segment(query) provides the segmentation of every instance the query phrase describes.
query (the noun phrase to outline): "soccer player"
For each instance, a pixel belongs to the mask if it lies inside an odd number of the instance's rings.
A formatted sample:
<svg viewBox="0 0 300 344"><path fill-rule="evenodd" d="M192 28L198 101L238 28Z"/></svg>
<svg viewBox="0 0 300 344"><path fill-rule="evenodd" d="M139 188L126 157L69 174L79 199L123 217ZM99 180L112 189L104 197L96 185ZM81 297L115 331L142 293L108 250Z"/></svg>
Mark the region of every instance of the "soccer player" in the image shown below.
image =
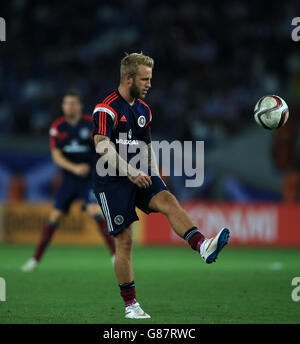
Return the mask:
<svg viewBox="0 0 300 344"><path fill-rule="evenodd" d="M97 202L92 189L91 174L91 168L94 152L94 145L92 137L92 117L89 115L82 114L82 106L81 97L79 93L75 91L70 91L65 94L63 98L62 105L63 116L54 121L50 128L50 145L52 158L56 165L62 169L63 179L56 196L54 206L50 214L49 221L44 227L39 244L38 244L33 257L22 266L22 271L31 271L36 269L46 248L49 243L58 224L64 214L68 212L70 206L75 199L82 199L85 203L84 207L97 223L99 230L105 239L111 254L112 261L114 261L115 247L113 237L108 234L107 226Z"/></svg>
<svg viewBox="0 0 300 344"><path fill-rule="evenodd" d="M190 245L193 250L197 251L207 264L214 262L222 248L227 244L229 236L229 229L223 228L214 238L206 239L200 232L189 216L180 205L174 195L171 194L159 175L155 161L155 155L151 147L151 140L150 125L152 118L151 110L143 100L151 86L152 71L154 63L153 59L142 54L133 53L124 57L121 62L119 87L98 103L93 111L93 131L96 150L98 157L93 176L93 183L95 194L108 224L109 234L114 236L116 246L115 265L115 271L121 294L125 304L125 318L132 318L139 319L150 318L149 314L145 313L136 299L136 295L132 259L132 231L131 224L138 219L135 209L137 207L147 214L154 212L159 212L166 216L173 230ZM129 163L136 153L132 153L128 148L138 142L147 143L149 171L137 169ZM118 170L116 175L102 173L101 166L107 166L111 171ZM127 158L119 152L127 150ZM127 134L128 139L119 138Z"/></svg>

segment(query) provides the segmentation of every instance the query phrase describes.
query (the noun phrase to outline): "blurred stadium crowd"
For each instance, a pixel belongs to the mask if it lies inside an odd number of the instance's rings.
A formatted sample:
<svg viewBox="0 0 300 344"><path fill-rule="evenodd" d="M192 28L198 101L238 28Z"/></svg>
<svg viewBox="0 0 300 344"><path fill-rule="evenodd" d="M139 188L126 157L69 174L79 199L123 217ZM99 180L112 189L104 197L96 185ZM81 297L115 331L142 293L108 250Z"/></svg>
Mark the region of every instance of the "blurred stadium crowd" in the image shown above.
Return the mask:
<svg viewBox="0 0 300 344"><path fill-rule="evenodd" d="M296 43L291 41L291 19L297 15L295 8L298 1L285 1L279 12L276 5L261 1L234 1L219 2L190 0L184 1L171 0L167 1L146 0L86 1L79 0L54 2L49 0L30 1L26 0L15 0L1 3L1 16L7 20L7 41L0 49L0 134L10 136L47 137L49 124L60 115L61 96L67 89L76 88L83 93L85 113L90 113L102 94L117 86L119 79L119 62L126 52L142 51L155 59L152 88L146 101L151 105L154 120L152 125L153 139L205 140L206 149L212 149L248 127L253 121L252 111L255 103L263 94L280 93L296 111L299 107L300 91L300 58Z"/></svg>

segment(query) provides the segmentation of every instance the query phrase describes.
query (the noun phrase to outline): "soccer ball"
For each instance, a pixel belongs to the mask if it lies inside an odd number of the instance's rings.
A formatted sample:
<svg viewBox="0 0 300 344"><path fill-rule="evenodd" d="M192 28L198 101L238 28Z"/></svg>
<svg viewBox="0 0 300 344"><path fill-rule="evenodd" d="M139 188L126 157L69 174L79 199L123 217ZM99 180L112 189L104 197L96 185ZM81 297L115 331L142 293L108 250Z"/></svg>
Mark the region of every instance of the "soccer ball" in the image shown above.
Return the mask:
<svg viewBox="0 0 300 344"><path fill-rule="evenodd" d="M289 116L289 110L287 105L285 101L280 97L276 95L266 95L258 100L255 106L254 111L254 117L256 122L262 127L266 129L275 129L279 128L284 125L287 121Z"/></svg>

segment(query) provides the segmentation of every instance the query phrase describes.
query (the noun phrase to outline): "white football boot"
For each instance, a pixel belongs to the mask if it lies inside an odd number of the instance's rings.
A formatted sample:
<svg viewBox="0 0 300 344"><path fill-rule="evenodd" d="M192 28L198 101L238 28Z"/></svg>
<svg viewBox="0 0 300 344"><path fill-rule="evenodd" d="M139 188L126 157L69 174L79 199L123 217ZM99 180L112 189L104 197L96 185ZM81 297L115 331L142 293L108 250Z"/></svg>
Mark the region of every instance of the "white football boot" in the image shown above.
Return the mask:
<svg viewBox="0 0 300 344"><path fill-rule="evenodd" d="M151 318L151 316L143 311L141 308L139 303L137 302L129 306L125 307L125 318L136 319L146 319Z"/></svg>
<svg viewBox="0 0 300 344"><path fill-rule="evenodd" d="M223 248L228 242L229 236L230 238L230 233L229 229L225 228L223 228L218 234L211 238L207 239L205 239L200 248L200 252L201 256L207 264L209 264L216 261L218 255Z"/></svg>
<svg viewBox="0 0 300 344"><path fill-rule="evenodd" d="M38 265L38 261L34 258L30 258L21 268L23 272L30 272L36 269L37 269Z"/></svg>

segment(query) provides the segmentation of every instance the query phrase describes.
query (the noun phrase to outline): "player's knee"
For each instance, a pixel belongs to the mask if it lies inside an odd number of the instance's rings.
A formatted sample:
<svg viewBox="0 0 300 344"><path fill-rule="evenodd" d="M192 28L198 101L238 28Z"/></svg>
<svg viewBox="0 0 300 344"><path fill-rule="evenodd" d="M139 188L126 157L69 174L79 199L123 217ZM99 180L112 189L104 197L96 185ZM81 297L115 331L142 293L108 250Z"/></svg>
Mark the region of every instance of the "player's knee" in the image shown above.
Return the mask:
<svg viewBox="0 0 300 344"><path fill-rule="evenodd" d="M62 211L61 211L54 209L51 213L49 218L49 222L50 222L54 224L58 224L63 214Z"/></svg>
<svg viewBox="0 0 300 344"><path fill-rule="evenodd" d="M161 213L165 215L168 215L174 212L178 212L180 209L179 203L178 202L174 195L169 192L166 192L161 199L158 208Z"/></svg>
<svg viewBox="0 0 300 344"><path fill-rule="evenodd" d="M126 239L128 240L123 240L120 242L116 243L116 251L124 253L128 253L129 254L131 252L133 244L132 239Z"/></svg>
<svg viewBox="0 0 300 344"><path fill-rule="evenodd" d="M99 208L97 204L88 204L86 208L86 209L90 216L94 217L95 216L99 214L100 216L101 214L101 213Z"/></svg>
<svg viewBox="0 0 300 344"><path fill-rule="evenodd" d="M115 241L116 249L120 251L124 251L128 252L131 251L133 244L133 239L131 233L127 231L124 231L115 236Z"/></svg>

